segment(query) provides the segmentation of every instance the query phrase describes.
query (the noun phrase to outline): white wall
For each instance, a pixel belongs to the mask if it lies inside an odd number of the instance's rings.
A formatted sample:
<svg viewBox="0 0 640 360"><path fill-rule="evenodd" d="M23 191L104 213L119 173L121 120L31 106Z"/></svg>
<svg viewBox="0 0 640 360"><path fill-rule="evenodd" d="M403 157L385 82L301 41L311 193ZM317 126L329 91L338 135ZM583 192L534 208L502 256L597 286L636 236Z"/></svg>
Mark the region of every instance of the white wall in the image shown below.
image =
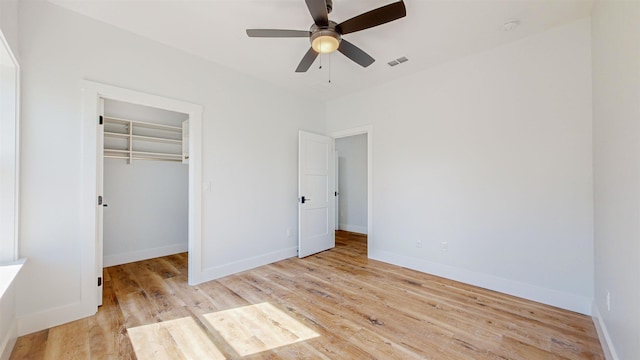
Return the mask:
<svg viewBox="0 0 640 360"><path fill-rule="evenodd" d="M374 258L513 294L585 313L590 313L593 286L591 76L590 19L583 19L516 42L474 55L374 88L329 102L327 111L328 129L334 131L373 124L373 235L369 252Z"/></svg>
<svg viewBox="0 0 640 360"><path fill-rule="evenodd" d="M603 345L610 353L610 359L637 359L640 351L640 154L640 1L597 1L592 16L593 62L594 179L595 241L595 314L604 338ZM610 311L607 307L607 292L610 292Z"/></svg>
<svg viewBox="0 0 640 360"><path fill-rule="evenodd" d="M335 139L335 148L338 152L339 158L339 229L367 234L367 134L362 134Z"/></svg>
<svg viewBox="0 0 640 360"><path fill-rule="evenodd" d="M0 28L13 52L14 56L19 59L18 34L18 0L0 0Z"/></svg>
<svg viewBox="0 0 640 360"><path fill-rule="evenodd" d="M159 161L134 161L130 164L124 159L104 158L104 200L108 205L104 210L104 267L187 251L188 245L188 165L179 162ZM175 126L179 126L189 117L185 114L106 99L104 109L106 116ZM153 146L150 150L158 149L175 152L181 150L180 146L170 145L167 149L158 143L146 144L139 145Z"/></svg>
<svg viewBox="0 0 640 360"><path fill-rule="evenodd" d="M79 239L81 193L81 79L87 79L203 105L203 183L211 183L211 192L203 191L202 263L216 276L239 266L257 266L269 261L295 255L296 238L287 236L288 227L297 234L297 135L299 129L325 132L323 111L308 112L308 108L318 109L315 102L179 51L120 30L42 1L21 1L19 21L23 76L21 254L30 258L22 274L29 282L20 282L17 290L20 333L26 333L71 320L80 296L81 243L94 239Z"/></svg>

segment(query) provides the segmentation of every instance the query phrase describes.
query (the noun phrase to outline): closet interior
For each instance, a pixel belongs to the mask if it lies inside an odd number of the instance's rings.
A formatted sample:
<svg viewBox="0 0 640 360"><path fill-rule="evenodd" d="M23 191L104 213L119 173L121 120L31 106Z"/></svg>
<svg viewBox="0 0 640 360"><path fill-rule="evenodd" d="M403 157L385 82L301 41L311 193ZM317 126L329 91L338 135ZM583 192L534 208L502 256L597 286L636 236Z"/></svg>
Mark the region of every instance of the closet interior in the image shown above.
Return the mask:
<svg viewBox="0 0 640 360"><path fill-rule="evenodd" d="M118 101L104 99L103 121L104 127L103 177L105 206L103 214L103 259L105 267L183 252L188 250L188 115L171 111Z"/></svg>

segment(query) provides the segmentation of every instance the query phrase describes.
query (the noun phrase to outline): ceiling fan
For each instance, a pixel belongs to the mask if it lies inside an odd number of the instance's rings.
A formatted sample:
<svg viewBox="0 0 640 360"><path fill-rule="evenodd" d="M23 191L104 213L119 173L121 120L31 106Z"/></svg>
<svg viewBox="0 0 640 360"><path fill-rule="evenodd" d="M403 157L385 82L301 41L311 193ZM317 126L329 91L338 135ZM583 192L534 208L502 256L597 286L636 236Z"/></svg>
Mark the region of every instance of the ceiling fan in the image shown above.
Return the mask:
<svg viewBox="0 0 640 360"><path fill-rule="evenodd" d="M306 72L320 53L330 53L337 50L350 59L363 67L371 65L375 60L363 50L342 38L343 35L367 29L393 21L406 16L406 9L403 1L395 2L356 16L339 24L328 19L328 15L333 9L333 0L305 0L306 4L313 19L314 23L308 31L302 30L258 29L246 29L248 37L284 38L307 37L311 40L311 47L304 56L298 66L295 72Z"/></svg>

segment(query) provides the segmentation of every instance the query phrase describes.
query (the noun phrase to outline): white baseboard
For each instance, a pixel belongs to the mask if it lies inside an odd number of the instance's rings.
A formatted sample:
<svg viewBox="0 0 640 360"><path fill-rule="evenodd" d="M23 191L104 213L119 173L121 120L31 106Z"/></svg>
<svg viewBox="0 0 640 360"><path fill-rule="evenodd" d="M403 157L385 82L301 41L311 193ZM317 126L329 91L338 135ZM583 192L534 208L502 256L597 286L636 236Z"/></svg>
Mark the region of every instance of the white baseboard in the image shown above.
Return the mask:
<svg viewBox="0 0 640 360"><path fill-rule="evenodd" d="M154 258L180 253L188 251L188 242L183 244L178 244L167 246L136 251L125 253L110 255L105 255L103 259L103 266L106 267L129 263Z"/></svg>
<svg viewBox="0 0 640 360"><path fill-rule="evenodd" d="M595 325L601 345L602 345L603 351L607 360L620 360L616 352L607 329L602 318L598 307L594 301L592 307L592 319Z"/></svg>
<svg viewBox="0 0 640 360"><path fill-rule="evenodd" d="M17 322L15 319L9 326L6 334L4 339L0 339L0 360L8 360L10 356L16 342L18 335L18 329Z"/></svg>
<svg viewBox="0 0 640 360"><path fill-rule="evenodd" d="M86 317L94 315L97 311L97 305L85 304L78 302L79 303L74 303L36 313L24 315L19 315L17 320L18 324L18 335L21 336L60 325Z"/></svg>
<svg viewBox="0 0 640 360"><path fill-rule="evenodd" d="M420 259L374 249L370 249L369 258L381 261L465 283L538 302L549 305L569 310L587 315L591 315L591 298L547 288L536 285L515 281L486 274L474 272L466 269L430 262Z"/></svg>
<svg viewBox="0 0 640 360"><path fill-rule="evenodd" d="M201 278L195 279L194 285L204 282L217 279L226 276L258 267L289 258L297 256L297 247L293 247L285 249L233 262L213 267L205 268L201 274Z"/></svg>
<svg viewBox="0 0 640 360"><path fill-rule="evenodd" d="M366 226L353 225L347 224L339 224L339 230L343 230L351 232L363 234L367 234L368 230Z"/></svg>

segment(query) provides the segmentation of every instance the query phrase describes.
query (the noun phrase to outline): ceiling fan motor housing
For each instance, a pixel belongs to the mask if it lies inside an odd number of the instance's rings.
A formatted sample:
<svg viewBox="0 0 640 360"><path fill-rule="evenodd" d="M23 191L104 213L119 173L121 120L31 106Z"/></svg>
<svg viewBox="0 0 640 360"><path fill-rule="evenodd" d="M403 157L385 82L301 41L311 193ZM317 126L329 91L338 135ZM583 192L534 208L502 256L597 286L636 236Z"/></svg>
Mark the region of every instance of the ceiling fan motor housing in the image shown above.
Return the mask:
<svg viewBox="0 0 640 360"><path fill-rule="evenodd" d="M326 53L331 52L336 50L340 43L342 39L341 35L336 29L337 23L333 21L329 21L328 26L324 27L320 27L315 24L312 25L310 29L311 34L310 37L310 41L314 50L319 53ZM331 49L330 51L324 50L319 49L324 48L328 45ZM321 44L324 42L326 44Z"/></svg>

